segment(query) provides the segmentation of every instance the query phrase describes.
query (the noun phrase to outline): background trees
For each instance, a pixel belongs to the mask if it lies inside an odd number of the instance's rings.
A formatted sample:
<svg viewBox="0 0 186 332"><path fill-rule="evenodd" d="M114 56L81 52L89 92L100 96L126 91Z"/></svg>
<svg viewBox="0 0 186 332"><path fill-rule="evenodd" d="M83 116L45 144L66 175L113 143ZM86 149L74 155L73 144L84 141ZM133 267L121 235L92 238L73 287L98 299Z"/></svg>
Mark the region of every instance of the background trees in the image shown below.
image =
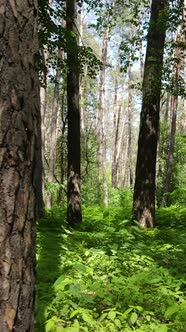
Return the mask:
<svg viewBox="0 0 186 332"><path fill-rule="evenodd" d="M149 26L150 10L149 2L133 0L129 3L121 1L84 1L84 3L78 3L76 21L71 28L77 30L70 34L66 29L65 22L66 18L64 4L54 2L47 5L50 13L47 24L41 20L41 25L45 27L41 31L41 41L47 54L46 70L48 87L46 102L45 125L50 128L55 90L58 80L58 101L56 113L56 125L55 138L52 143L49 128L45 143L45 178L47 178L45 189L48 197L52 195L53 199L52 205L60 204L66 200L67 174L67 142L71 140L67 135L68 122L67 117L67 79L68 65L67 54L73 47L73 37L81 40L77 48L76 56L73 60L75 70L80 70L77 74L81 76L80 93L81 133L81 148L74 150L81 152L82 184L81 183L83 201L108 205L109 199L118 188L133 189L137 151L137 141L142 99L142 89L144 94L145 85L149 86L149 79L146 75L142 88L142 83L144 68L144 56L147 44L146 34L150 35L151 31ZM165 184L173 180L166 180L168 160L167 159L168 137L164 140L166 131L169 136L169 123L171 115L173 96L177 95L178 107L180 114L177 119L181 124L184 113L181 103L181 94L183 97L183 62L180 66L178 81L174 73L178 50L182 48L175 39L183 29L183 1L170 1L168 5L167 30L163 68L163 81L160 98L160 139L158 144L157 173L157 196L158 204L165 202L166 192L174 190L172 185L167 188ZM144 157L137 164L137 178L140 171L145 181L149 176L153 167L153 186L149 185L150 193L155 192L155 159L150 158L151 164L147 163L148 168L142 166ZM56 159L52 179L48 174L50 161ZM158 54L162 57L162 51L158 44L153 46L153 53L156 45ZM156 35L163 33L158 20ZM160 19L161 24L167 19L164 11ZM55 79L60 66L61 71L59 80ZM59 62L59 46L63 53L61 60ZM155 195L153 194L151 205L155 206ZM156 142L159 136L157 124L156 133ZM167 129L163 129L165 117ZM135 218L140 219L139 215L135 212ZM138 200L136 191L134 201ZM150 152L151 153L151 140L149 140ZM175 94L177 81L179 86ZM49 158L52 153L56 156ZM154 152L156 149L157 141L154 147Z"/></svg>

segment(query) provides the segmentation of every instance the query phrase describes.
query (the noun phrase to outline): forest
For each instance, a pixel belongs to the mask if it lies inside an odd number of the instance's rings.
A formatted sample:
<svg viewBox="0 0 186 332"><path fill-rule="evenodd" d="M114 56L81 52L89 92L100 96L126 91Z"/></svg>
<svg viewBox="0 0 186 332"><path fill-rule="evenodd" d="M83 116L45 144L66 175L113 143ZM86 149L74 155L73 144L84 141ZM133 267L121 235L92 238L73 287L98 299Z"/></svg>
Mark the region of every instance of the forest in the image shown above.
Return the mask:
<svg viewBox="0 0 186 332"><path fill-rule="evenodd" d="M186 0L11 0L0 0L0 232L0 332L161 332L186 332Z"/></svg>

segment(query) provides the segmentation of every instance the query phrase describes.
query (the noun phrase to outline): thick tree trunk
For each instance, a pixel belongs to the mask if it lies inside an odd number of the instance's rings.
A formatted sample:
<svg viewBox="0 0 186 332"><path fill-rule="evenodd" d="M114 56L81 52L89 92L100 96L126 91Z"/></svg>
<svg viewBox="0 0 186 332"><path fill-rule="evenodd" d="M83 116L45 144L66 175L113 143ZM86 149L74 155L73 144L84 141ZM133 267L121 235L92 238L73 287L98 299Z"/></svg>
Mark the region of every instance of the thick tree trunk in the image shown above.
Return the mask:
<svg viewBox="0 0 186 332"><path fill-rule="evenodd" d="M1 250L0 257L0 288L0 331L5 332L30 332L34 331L34 321L33 317L35 273L35 240L34 223L36 212L36 192L41 183L41 169L36 170L37 157L41 158L39 100L39 84L34 62L38 53L37 30L37 1L6 1L1 1L0 20L0 26L4 28L0 30L0 56L1 60L0 71L1 76L0 89L0 124L1 128L0 137L0 243Z"/></svg>
<svg viewBox="0 0 186 332"><path fill-rule="evenodd" d="M135 184L134 190L133 213L134 218L139 221L142 227L155 227L155 184L156 166L157 144L159 132L159 116L160 104L161 82L161 77L166 26L165 22L167 2L166 0L152 0L150 24L147 39L147 49L144 72L142 108L140 122L140 127L138 143L138 149Z"/></svg>
<svg viewBox="0 0 186 332"><path fill-rule="evenodd" d="M81 198L80 189L81 185L80 164L80 116L79 93L79 65L77 56L78 52L77 35L78 35L77 28L77 5L75 0L68 0L66 3L67 29L71 37L71 41L68 46L67 53L67 62L68 66L67 81L67 94L68 116L68 177L67 200L68 198L67 217L68 223L72 226L74 226L81 222L82 217L81 208Z"/></svg>

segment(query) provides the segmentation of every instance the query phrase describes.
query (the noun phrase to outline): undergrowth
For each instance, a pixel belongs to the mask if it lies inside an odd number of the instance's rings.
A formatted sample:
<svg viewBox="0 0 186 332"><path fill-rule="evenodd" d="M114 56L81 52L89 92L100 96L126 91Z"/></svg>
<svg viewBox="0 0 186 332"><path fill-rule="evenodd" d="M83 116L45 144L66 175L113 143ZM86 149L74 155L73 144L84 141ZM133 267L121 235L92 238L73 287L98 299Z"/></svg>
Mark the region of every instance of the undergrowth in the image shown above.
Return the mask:
<svg viewBox="0 0 186 332"><path fill-rule="evenodd" d="M186 209L174 207L158 210L157 215L158 227L153 230L141 230L137 225L131 226L129 213L120 208L114 207L104 210L99 207L85 207L83 212L84 218L81 227L75 230L69 229L65 222L65 211L57 209L46 213L46 217L38 222L37 252L38 266L37 279L36 332L114 332L123 331L170 332L186 332Z"/></svg>

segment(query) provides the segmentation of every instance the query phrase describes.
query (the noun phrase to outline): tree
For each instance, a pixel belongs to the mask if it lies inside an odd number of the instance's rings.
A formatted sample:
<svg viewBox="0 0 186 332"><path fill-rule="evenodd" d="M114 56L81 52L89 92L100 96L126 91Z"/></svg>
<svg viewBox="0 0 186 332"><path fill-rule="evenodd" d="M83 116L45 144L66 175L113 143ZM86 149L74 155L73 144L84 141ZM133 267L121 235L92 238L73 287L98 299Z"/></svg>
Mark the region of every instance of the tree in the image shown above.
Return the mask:
<svg viewBox="0 0 186 332"><path fill-rule="evenodd" d="M68 223L72 226L74 226L81 222L82 217L81 208L81 200L80 189L81 185L80 168L80 116L79 93L79 72L78 49L77 34L78 34L76 21L77 17L77 5L75 0L68 0L66 3L67 31L69 38L67 42L67 64L68 68L67 77L67 97L68 119L68 169L67 198L68 202L67 211L67 217Z"/></svg>
<svg viewBox="0 0 186 332"><path fill-rule="evenodd" d="M51 182L55 182L55 174L56 154L56 140L57 142L56 135L57 121L59 102L60 89L61 69L61 64L62 60L63 52L59 46L58 51L58 58L56 72L55 77L55 81L53 97L51 112L50 131L50 145L48 163L48 181ZM50 208L52 207L52 197L51 193L49 193L47 199L47 207Z"/></svg>
<svg viewBox="0 0 186 332"><path fill-rule="evenodd" d="M103 35L102 46L102 62L103 64L100 76L99 99L98 104L97 122L98 134L98 139L97 158L98 162L97 165L98 171L97 176L99 181L99 164L101 158L102 160L102 170L103 184L104 206L107 207L108 205L108 188L106 174L106 141L105 120L105 107L104 103L105 99L105 80L106 64L107 58L108 44L110 27L109 24Z"/></svg>
<svg viewBox="0 0 186 332"><path fill-rule="evenodd" d="M173 93L172 100L172 113L171 124L170 137L168 150L167 163L167 167L164 186L163 195L164 193L163 201L163 205L168 207L169 203L169 197L171 190L171 184L173 168L174 158L175 140L176 136L177 118L178 105L179 87L179 82L181 67L183 63L183 45L182 43L178 38L177 43L179 45L176 49L175 53L175 64L173 70L173 75L175 76L173 80L174 82L174 91L171 92Z"/></svg>
<svg viewBox="0 0 186 332"><path fill-rule="evenodd" d="M160 104L161 82L165 38L166 26L166 18L167 0L152 0L151 15L147 39L147 50L144 71L142 107L140 121L140 128L138 142L138 149L136 169L136 174L134 190L133 205L133 214L135 219L138 220L143 227L154 227L155 223L155 187L156 165L157 146L159 131L159 118Z"/></svg>
<svg viewBox="0 0 186 332"><path fill-rule="evenodd" d="M0 124L1 128L0 141L0 211L1 229L0 233L1 251L1 268L0 281L1 287L0 302L0 331L7 332L13 331L17 332L32 331L34 322L33 318L35 275L35 251L34 244L35 240L34 225L37 210L42 207L35 204L42 201L41 192L41 168L37 168L41 161L41 142L39 104L39 85L36 67L36 61L38 57L37 22L37 1L24 1L18 2L4 0L1 4L1 12L0 19L2 28L0 36L1 79L0 96ZM40 195L35 197L37 191Z"/></svg>

